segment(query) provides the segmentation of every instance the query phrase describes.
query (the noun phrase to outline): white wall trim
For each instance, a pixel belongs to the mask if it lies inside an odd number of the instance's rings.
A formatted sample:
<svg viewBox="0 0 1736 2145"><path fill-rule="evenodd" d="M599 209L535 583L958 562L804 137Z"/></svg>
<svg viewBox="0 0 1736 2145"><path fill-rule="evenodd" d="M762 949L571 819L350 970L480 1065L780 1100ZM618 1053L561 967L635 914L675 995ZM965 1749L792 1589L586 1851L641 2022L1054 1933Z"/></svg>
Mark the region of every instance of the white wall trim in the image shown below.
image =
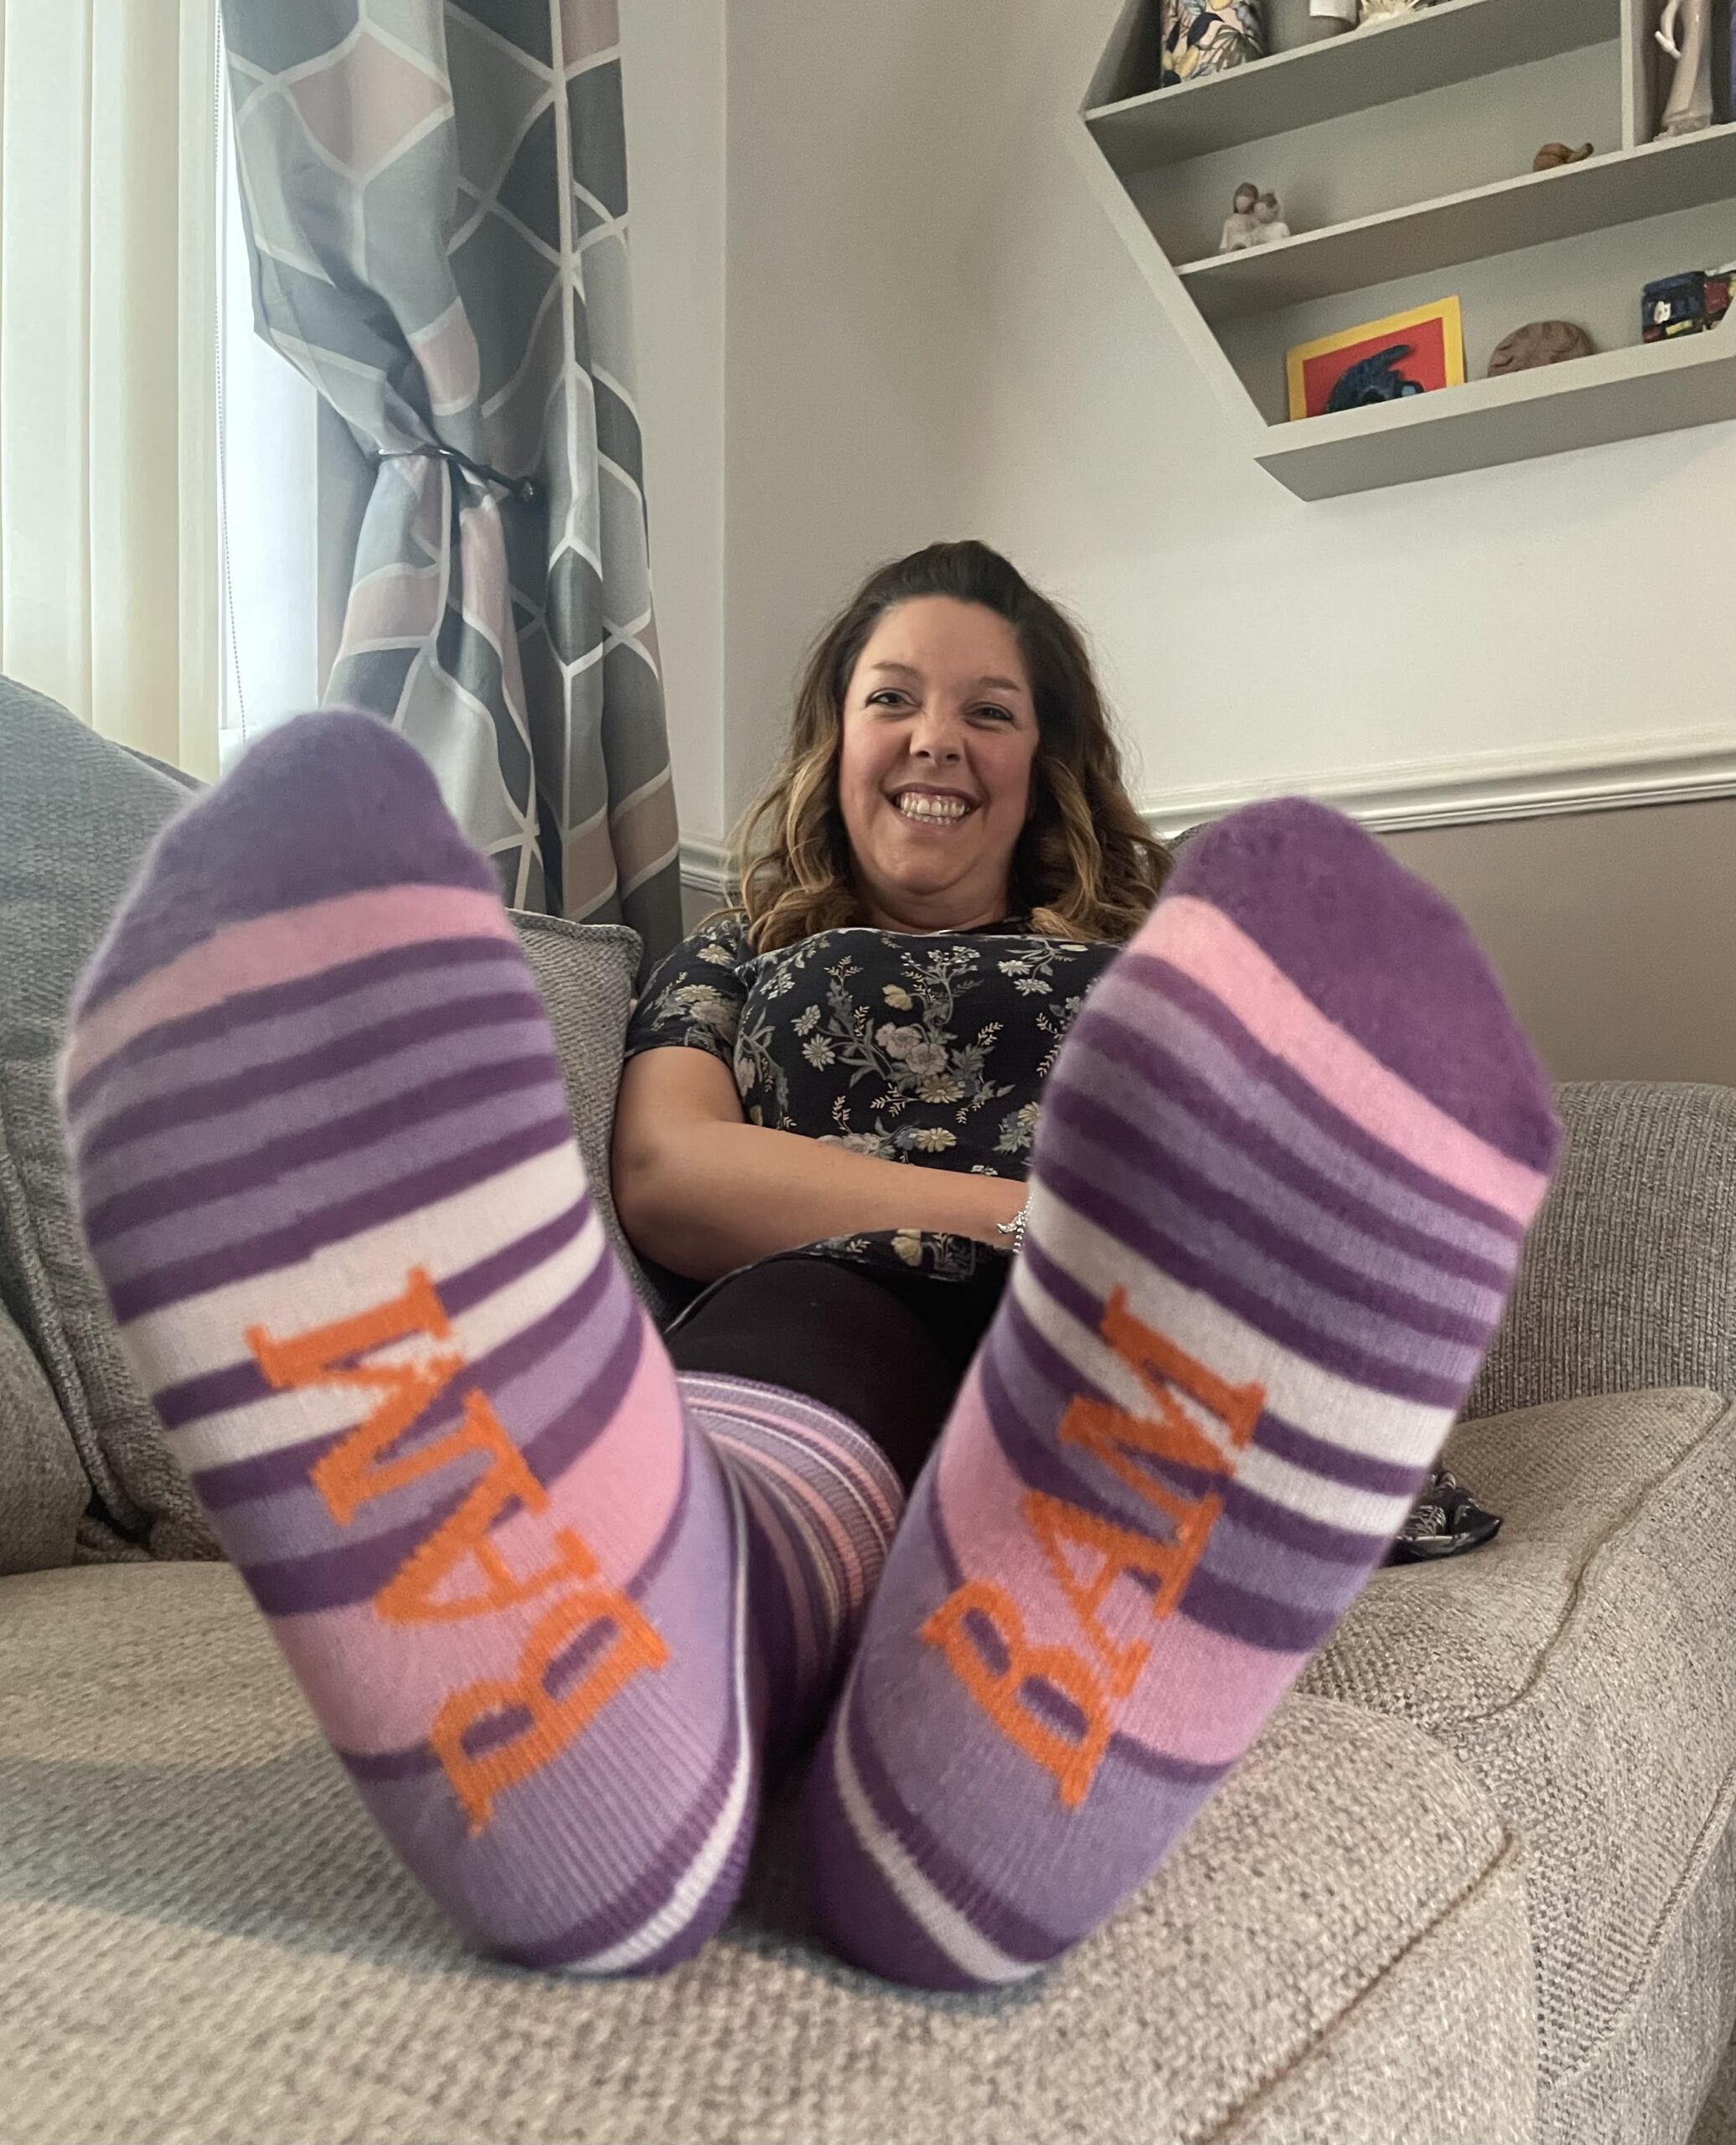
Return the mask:
<svg viewBox="0 0 1736 2145"><path fill-rule="evenodd" d="M1147 794L1140 806L1154 831L1165 837L1261 798L1299 793L1332 804L1376 831L1401 831L1736 796L1736 731L1725 724L1714 728L1638 735L1617 743L1587 740L1544 752L1487 752L1445 760L1398 762L1336 773L1266 777L1243 784L1168 790Z"/></svg>
<svg viewBox="0 0 1736 2145"><path fill-rule="evenodd" d="M731 852L727 845L710 838L685 836L680 843L681 876L685 883L721 899L730 890L729 866Z"/></svg>
<svg viewBox="0 0 1736 2145"><path fill-rule="evenodd" d="M1396 762L1335 775L1276 775L1242 784L1178 788L1147 794L1139 808L1154 832L1166 838L1260 799L1299 793L1333 805L1377 832L1393 832L1736 797L1736 731L1721 727L1641 735L1618 745L1586 741L1547 753L1487 752L1447 760ZM720 840L690 835L681 842L681 873L685 883L721 898L729 891L730 848Z"/></svg>

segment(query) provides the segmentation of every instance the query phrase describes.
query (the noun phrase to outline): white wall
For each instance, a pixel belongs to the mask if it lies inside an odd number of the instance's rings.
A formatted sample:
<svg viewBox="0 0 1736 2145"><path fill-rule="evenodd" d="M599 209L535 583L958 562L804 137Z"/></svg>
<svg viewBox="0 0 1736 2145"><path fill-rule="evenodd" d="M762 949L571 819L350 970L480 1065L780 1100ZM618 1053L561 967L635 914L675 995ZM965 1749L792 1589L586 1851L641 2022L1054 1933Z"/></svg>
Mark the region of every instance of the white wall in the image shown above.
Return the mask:
<svg viewBox="0 0 1736 2145"><path fill-rule="evenodd" d="M1253 464L1103 213L1063 121L1077 103L1119 10L1115 0L625 0L635 255L657 586L687 831L715 837L747 801L775 745L802 646L871 562L940 535L980 534L1083 618L1142 760L1148 799L1223 799L1292 779L1329 788L1366 770L1491 754L1544 763L1617 756L1659 733L1697 730L1736 747L1728 626L1736 533L1736 424L1333 502L1305 505ZM685 175L701 135L710 158L721 109L723 297L715 303L692 256L718 240L712 199L695 198ZM710 690L721 632L722 726L680 667L699 659ZM708 502L703 527L673 525L695 490ZM713 332L724 323L721 412ZM710 26L674 44L674 18Z"/></svg>
<svg viewBox="0 0 1736 2145"><path fill-rule="evenodd" d="M970 527L974 510L964 497L966 428L958 390L959 187L975 160L961 151L992 121L993 104L973 104L967 27L983 17L979 5L852 4L852 0L751 1L730 12L726 554L730 806L741 810L762 778L788 716L792 676L805 644L875 562Z"/></svg>
<svg viewBox="0 0 1736 2145"><path fill-rule="evenodd" d="M654 590L679 812L689 830L712 834L725 824L723 514L725 277L725 0L622 0L623 86L629 146L630 238Z"/></svg>

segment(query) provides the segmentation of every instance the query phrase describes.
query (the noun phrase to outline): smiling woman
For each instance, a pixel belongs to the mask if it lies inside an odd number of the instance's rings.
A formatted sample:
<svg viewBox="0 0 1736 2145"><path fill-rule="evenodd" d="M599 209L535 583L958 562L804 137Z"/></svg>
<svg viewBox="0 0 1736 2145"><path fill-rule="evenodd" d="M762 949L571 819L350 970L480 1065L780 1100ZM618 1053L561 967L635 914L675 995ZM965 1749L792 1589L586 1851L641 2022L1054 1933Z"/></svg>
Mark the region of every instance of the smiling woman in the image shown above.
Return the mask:
<svg viewBox="0 0 1736 2145"><path fill-rule="evenodd" d="M1099 1925L1169 1852L1388 1549L1485 1350L1557 1146L1546 1082L1460 920L1352 823L1297 799L1250 807L1201 832L1152 906L1166 859L1132 816L1077 637L992 552L949 545L879 575L814 653L742 898L654 974L630 1032L614 1154L622 1218L651 1253L713 1286L660 1337L610 1247L570 1126L558 1057L489 866L459 831L415 748L367 716L308 715L269 735L164 833L78 992L62 1072L84 1229L135 1364L369 1809L411 1868L477 1942L523 1965L612 1975L674 1964L720 1927L741 1885L764 1770L824 1728L804 1791L819 1923L846 1959L919 1987L991 1988L1027 1977Z"/></svg>
<svg viewBox="0 0 1736 2145"><path fill-rule="evenodd" d="M823 1285L856 1306L845 1326L885 1360L932 1366L920 1406L905 1382L870 1428L908 1479L927 1451L1005 1278L1042 1081L1085 992L1151 906L1168 864L1127 798L1113 737L1079 635L1061 612L984 545L938 544L878 571L816 643L800 681L784 764L747 824L739 908L702 929L650 979L631 1034L615 1133L615 1190L627 1229L649 1257L712 1289L672 1333L678 1363L773 1378L834 1405L847 1392L860 1413L864 1366L829 1315L813 1331L790 1313L790 1258L835 1269Z"/></svg>

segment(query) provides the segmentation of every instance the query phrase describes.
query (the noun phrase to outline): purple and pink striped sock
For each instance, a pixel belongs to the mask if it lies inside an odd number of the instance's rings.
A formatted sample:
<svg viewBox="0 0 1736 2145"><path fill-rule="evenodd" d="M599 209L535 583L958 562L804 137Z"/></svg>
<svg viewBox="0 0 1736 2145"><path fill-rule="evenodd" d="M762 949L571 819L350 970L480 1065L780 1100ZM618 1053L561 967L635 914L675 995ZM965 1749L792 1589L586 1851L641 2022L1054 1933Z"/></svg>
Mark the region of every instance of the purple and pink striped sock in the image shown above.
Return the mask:
<svg viewBox="0 0 1736 2145"><path fill-rule="evenodd" d="M731 1375L684 1371L677 1374L683 1401L742 1497L748 1547L748 1608L757 1680L764 1680L767 1750L780 1755L816 1724L850 1661L904 1507L903 1488L880 1448L840 1414L803 1397Z"/></svg>
<svg viewBox="0 0 1736 2145"><path fill-rule="evenodd" d="M945 1989L988 1987L1022 1978L1094 1930L1162 1859L1384 1555L1500 1320L1525 1231L1547 1186L1558 1140L1545 1078L1460 919L1351 823L1309 804L1253 807L1194 839L1158 908L1080 1014L1044 1093L1024 1255L901 1529L808 1790L823 1920L845 1956L896 1980Z"/></svg>
<svg viewBox="0 0 1736 2145"><path fill-rule="evenodd" d="M258 743L232 776L165 830L79 991L63 1073L84 1228L124 1337L173 1444L366 1804L400 1856L474 1941L524 1963L590 1972L649 1971L690 1953L723 1920L746 1869L767 1725L788 1736L824 1700L885 1558L901 1492L876 1449L838 1415L740 1379L695 1378L690 1404L602 1229L569 1129L559 1067L538 995L485 866L454 827L419 756L372 717L307 716Z"/></svg>

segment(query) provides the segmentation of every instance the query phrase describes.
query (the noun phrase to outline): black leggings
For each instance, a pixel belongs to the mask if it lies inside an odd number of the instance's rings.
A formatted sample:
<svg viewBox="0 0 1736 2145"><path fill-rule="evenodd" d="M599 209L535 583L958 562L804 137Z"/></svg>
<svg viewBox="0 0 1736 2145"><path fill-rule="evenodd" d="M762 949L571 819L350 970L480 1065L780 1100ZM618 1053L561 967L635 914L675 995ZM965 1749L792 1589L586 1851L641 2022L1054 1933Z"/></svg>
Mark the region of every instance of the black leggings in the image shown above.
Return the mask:
<svg viewBox="0 0 1736 2145"><path fill-rule="evenodd" d="M677 1370L729 1374L784 1388L838 1411L874 1439L908 1490L939 1435L968 1365L999 1301L1007 1269L997 1259L968 1282L948 1282L876 1273L815 1257L795 1256L765 1261L720 1282L683 1315L666 1336L669 1354Z"/></svg>

